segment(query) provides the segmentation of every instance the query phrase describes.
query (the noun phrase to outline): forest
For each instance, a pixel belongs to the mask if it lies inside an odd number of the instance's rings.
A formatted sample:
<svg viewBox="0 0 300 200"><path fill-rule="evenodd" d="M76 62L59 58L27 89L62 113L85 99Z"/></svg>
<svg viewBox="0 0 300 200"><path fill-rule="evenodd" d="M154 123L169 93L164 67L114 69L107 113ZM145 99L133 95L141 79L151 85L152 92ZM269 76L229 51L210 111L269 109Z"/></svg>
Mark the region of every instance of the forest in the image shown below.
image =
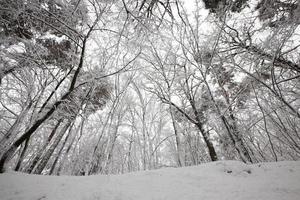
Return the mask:
<svg viewBox="0 0 300 200"><path fill-rule="evenodd" d="M13 0L0 0L0 173L10 170L31 174L84 176L98 174L117 174L170 167L183 167L224 160L236 160L248 164L265 162L296 161L300 158L300 2L296 0Z"/></svg>

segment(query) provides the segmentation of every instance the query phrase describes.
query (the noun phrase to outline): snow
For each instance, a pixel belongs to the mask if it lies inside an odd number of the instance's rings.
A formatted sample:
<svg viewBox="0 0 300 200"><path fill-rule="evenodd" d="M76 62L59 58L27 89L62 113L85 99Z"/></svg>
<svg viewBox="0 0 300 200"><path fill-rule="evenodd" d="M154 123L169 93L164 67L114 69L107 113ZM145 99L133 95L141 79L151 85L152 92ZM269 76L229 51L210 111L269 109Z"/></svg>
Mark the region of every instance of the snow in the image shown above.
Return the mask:
<svg viewBox="0 0 300 200"><path fill-rule="evenodd" d="M59 43L60 43L68 38L65 36L63 36L59 37L55 35L50 33L51 32L47 32L47 33L40 37L39 39L50 39L54 40Z"/></svg>
<svg viewBox="0 0 300 200"><path fill-rule="evenodd" d="M24 43L20 42L17 44L15 44L8 47L10 48L7 48L7 52L14 54L19 54L24 53L26 52L26 48Z"/></svg>
<svg viewBox="0 0 300 200"><path fill-rule="evenodd" d="M172 200L259 200L300 200L300 161L288 161L273 163L263 163L252 165L247 165L237 161L220 161L191 167L179 168L165 168L156 170L139 172L120 175L101 175L74 177L70 176L53 176L31 175L13 172L4 173L0 175L0 199L3 200L69 200Z"/></svg>

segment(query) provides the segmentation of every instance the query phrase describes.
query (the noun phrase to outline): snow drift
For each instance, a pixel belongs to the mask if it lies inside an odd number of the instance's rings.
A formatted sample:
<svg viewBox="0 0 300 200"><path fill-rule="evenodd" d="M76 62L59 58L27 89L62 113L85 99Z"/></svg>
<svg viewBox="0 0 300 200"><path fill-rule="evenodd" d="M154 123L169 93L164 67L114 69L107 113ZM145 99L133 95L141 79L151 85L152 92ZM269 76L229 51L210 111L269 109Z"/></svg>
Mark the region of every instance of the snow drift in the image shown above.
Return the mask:
<svg viewBox="0 0 300 200"><path fill-rule="evenodd" d="M94 200L227 200L300 200L300 162L292 162L294 161L271 163L263 163L252 165L247 165L237 161L220 161L191 167L179 168L167 168L156 170L139 172L121 175L101 175L81 177L61 176L51 176L33 175L11 172L0 175L0 200Z"/></svg>

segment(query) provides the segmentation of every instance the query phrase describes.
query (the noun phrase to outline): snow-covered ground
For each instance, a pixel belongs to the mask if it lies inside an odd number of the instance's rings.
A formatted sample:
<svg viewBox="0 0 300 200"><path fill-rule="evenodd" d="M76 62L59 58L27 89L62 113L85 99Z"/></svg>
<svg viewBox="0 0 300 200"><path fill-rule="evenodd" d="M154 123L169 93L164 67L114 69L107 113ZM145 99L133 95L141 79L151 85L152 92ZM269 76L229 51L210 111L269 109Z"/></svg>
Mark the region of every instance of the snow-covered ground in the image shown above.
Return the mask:
<svg viewBox="0 0 300 200"><path fill-rule="evenodd" d="M0 200L44 200L48 199L57 200L227 200L300 200L300 162L290 162L264 163L252 165L246 165L240 162L234 161L221 161L192 167L178 168L166 168L157 170L140 172L121 175L100 175L81 177L62 176L58 177L53 176L31 175L11 172L0 175Z"/></svg>

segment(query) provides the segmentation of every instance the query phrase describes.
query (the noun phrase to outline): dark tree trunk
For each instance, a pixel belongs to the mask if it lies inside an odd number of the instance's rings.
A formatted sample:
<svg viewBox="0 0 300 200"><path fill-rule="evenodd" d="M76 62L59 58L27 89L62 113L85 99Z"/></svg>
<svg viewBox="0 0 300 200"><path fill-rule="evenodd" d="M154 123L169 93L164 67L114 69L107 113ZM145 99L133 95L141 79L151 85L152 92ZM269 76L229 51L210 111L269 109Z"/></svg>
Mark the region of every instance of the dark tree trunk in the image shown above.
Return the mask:
<svg viewBox="0 0 300 200"><path fill-rule="evenodd" d="M54 151L63 137L65 133L71 124L69 120L63 127L60 131L51 145L47 150L44 155L40 162L39 162L37 166L33 172L35 174L41 174L44 169L46 166L48 162Z"/></svg>
<svg viewBox="0 0 300 200"><path fill-rule="evenodd" d="M78 66L75 72L73 77L68 91L62 96L60 100L56 101L45 115L39 119L18 139L4 152L0 159L0 173L4 173L4 166L7 160L10 160L13 156L17 148L28 138L48 119L50 118L58 106L68 98L73 91L74 90L77 79L82 68L84 63L84 59L86 44L88 38L94 27L95 26L98 19L94 22L94 23L90 28L87 34L84 38L83 42L82 49Z"/></svg>
<svg viewBox="0 0 300 200"><path fill-rule="evenodd" d="M56 107L53 106L44 117L36 121L32 127L28 130L18 139L13 143L10 147L2 156L0 160L0 173L3 173L4 171L4 165L6 161L6 160L10 160L13 156L17 148L35 132L43 122L47 120L52 114L55 110Z"/></svg>
<svg viewBox="0 0 300 200"><path fill-rule="evenodd" d="M18 160L17 164L15 168L15 171L19 171L21 166L21 164L25 155L25 154L27 150L28 145L30 138L28 138L25 142L25 144L23 148L20 156Z"/></svg>
<svg viewBox="0 0 300 200"><path fill-rule="evenodd" d="M203 129L202 124L198 123L200 124L197 124L198 129L199 129L201 134L202 134L204 141L208 149L209 155L212 161L217 161L218 159L215 149L212 142L211 141L207 132Z"/></svg>
<svg viewBox="0 0 300 200"><path fill-rule="evenodd" d="M45 143L40 151L38 151L30 165L26 171L27 173L31 173L37 164L41 157L43 153L43 152L47 147L51 141L57 130L63 120L61 119L60 119L52 130L50 134L47 139L46 143Z"/></svg>
<svg viewBox="0 0 300 200"><path fill-rule="evenodd" d="M193 110L197 123L195 124L198 128L203 137L203 138L208 149L209 155L211 159L211 161L217 161L218 159L214 146L209 137L209 136L208 132L204 130L203 125L202 121L201 123L200 115L196 107L195 102L190 96L189 100Z"/></svg>
<svg viewBox="0 0 300 200"><path fill-rule="evenodd" d="M67 141L71 134L71 127L73 126L71 126L66 137L65 138L65 139L56 157L54 162L53 163L51 168L49 174L52 175L56 165L58 161L61 156L63 150Z"/></svg>

